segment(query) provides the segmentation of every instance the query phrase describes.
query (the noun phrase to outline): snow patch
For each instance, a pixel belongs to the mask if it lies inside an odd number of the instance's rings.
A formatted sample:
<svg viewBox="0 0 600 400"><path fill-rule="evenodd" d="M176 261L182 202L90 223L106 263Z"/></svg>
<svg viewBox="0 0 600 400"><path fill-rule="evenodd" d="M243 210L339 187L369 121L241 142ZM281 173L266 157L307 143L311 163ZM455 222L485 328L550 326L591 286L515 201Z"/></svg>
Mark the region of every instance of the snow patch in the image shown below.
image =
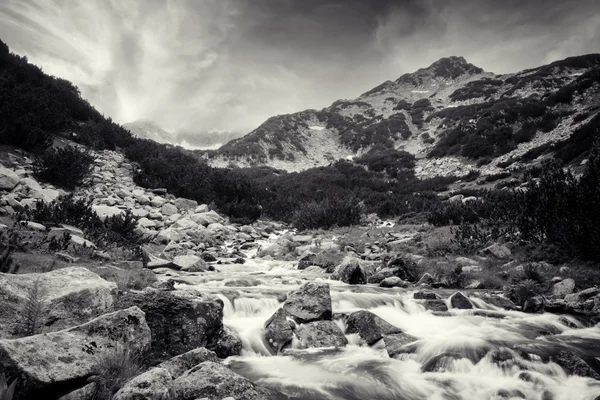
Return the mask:
<svg viewBox="0 0 600 400"><path fill-rule="evenodd" d="M309 127L310 130L314 130L321 131L325 129L325 127L319 126L309 126Z"/></svg>

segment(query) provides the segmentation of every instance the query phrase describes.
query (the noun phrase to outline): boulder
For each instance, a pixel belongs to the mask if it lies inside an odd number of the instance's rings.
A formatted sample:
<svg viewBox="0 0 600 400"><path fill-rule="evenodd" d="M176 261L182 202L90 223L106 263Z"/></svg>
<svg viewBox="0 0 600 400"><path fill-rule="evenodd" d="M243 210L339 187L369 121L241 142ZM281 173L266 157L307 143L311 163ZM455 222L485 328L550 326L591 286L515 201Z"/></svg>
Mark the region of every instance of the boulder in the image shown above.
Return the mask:
<svg viewBox="0 0 600 400"><path fill-rule="evenodd" d="M178 209L182 211L186 211L191 209L195 209L198 205L196 201L194 200L187 199L183 198L177 198L174 202L174 204Z"/></svg>
<svg viewBox="0 0 600 400"><path fill-rule="evenodd" d="M92 209L101 219L105 220L112 217L117 216L121 216L125 214L125 211L122 209L117 207L104 205L92 205Z"/></svg>
<svg viewBox="0 0 600 400"><path fill-rule="evenodd" d="M183 256L178 256L173 259L173 263L177 269L188 272L202 272L208 270L208 266L204 260L200 257L195 255L181 255Z"/></svg>
<svg viewBox="0 0 600 400"><path fill-rule="evenodd" d="M512 254L509 248L504 245L503 245L496 243L481 250L479 251L483 255L488 255L494 257L498 259L506 259Z"/></svg>
<svg viewBox="0 0 600 400"><path fill-rule="evenodd" d="M150 349L148 353L148 363L160 362L199 347L204 347L218 336L223 328L223 303L221 299L207 298L187 298L176 292L147 289L142 292L125 292L119 298L117 307L122 308L137 306L146 313L146 320L152 333L152 340Z"/></svg>
<svg viewBox="0 0 600 400"><path fill-rule="evenodd" d="M176 230L171 228L161 230L156 237L156 242L166 244L172 242L178 242L182 240L183 236L183 235Z"/></svg>
<svg viewBox="0 0 600 400"><path fill-rule="evenodd" d="M449 310L445 301L440 299L436 299L434 300L424 300L419 303L427 310L435 312L446 312Z"/></svg>
<svg viewBox="0 0 600 400"><path fill-rule="evenodd" d="M402 333L402 330L396 327L374 314L368 311L360 310L349 315L346 321L346 334L350 334L357 333L369 346L382 339L386 335L397 334Z"/></svg>
<svg viewBox="0 0 600 400"><path fill-rule="evenodd" d="M9 191L13 190L16 187L20 180L19 176L12 170L0 165L0 190L4 190Z"/></svg>
<svg viewBox="0 0 600 400"><path fill-rule="evenodd" d="M165 369L156 367L149 370L127 382L112 398L112 400L127 400L156 399L165 400L171 398L173 379L172 375Z"/></svg>
<svg viewBox="0 0 600 400"><path fill-rule="evenodd" d="M469 299L464 295L460 292L455 292L450 298L450 303L453 309L474 309L473 305Z"/></svg>
<svg viewBox="0 0 600 400"><path fill-rule="evenodd" d="M554 284L552 292L553 296L560 298L564 298L565 296L573 293L575 288L575 281L571 278L569 278Z"/></svg>
<svg viewBox="0 0 600 400"><path fill-rule="evenodd" d="M380 283L385 279L391 277L398 276L400 273L398 268L382 268L371 276L370 275L368 283L372 283L376 284Z"/></svg>
<svg viewBox="0 0 600 400"><path fill-rule="evenodd" d="M187 371L181 376L174 380L173 385L176 400L195 400L200 399L217 400L221 400L227 397L232 397L239 400L275 400L279 398L273 391L261 387L238 375L223 365L211 361L207 361L198 365Z"/></svg>
<svg viewBox="0 0 600 400"><path fill-rule="evenodd" d="M390 288L399 287L404 288L408 287L408 282L407 282L396 276L386 278L380 283L379 287Z"/></svg>
<svg viewBox="0 0 600 400"><path fill-rule="evenodd" d="M360 263L360 260L352 256L348 255L342 261L336 268L331 278L337 280L350 284L367 284L367 276L366 272Z"/></svg>
<svg viewBox="0 0 600 400"><path fill-rule="evenodd" d="M392 268L396 269L395 275L406 281L411 282L416 282L416 264L412 257L405 255L400 255L394 257L389 260L387 264L387 268Z"/></svg>
<svg viewBox="0 0 600 400"><path fill-rule="evenodd" d="M283 308L290 317L299 323L304 323L321 320L332 320L332 306L329 285L322 283L312 282L308 282L297 290L290 293L283 305Z"/></svg>
<svg viewBox="0 0 600 400"><path fill-rule="evenodd" d="M295 334L298 339L298 348L302 349L326 347L342 347L348 344L347 339L338 325L333 321L315 321L308 323L299 325L295 330Z"/></svg>
<svg viewBox="0 0 600 400"><path fill-rule="evenodd" d="M185 217L180 219L179 219L173 223L172 227L176 229L183 230L190 230L194 229L198 227L198 224L189 218Z"/></svg>
<svg viewBox="0 0 600 400"><path fill-rule="evenodd" d="M166 370L174 379L182 375L186 371L203 362L207 361L218 362L219 360L216 354L212 351L205 348L197 348L163 362L156 367Z"/></svg>
<svg viewBox="0 0 600 400"><path fill-rule="evenodd" d="M72 235L69 240L69 249L72 250L79 250L83 248L91 249L95 249L97 248L95 244L88 240L81 237L80 236Z"/></svg>
<svg viewBox="0 0 600 400"><path fill-rule="evenodd" d="M540 295L536 295L531 297L526 300L523 306L523 311L529 313L538 313L543 311L544 309L545 302L544 298Z"/></svg>
<svg viewBox="0 0 600 400"><path fill-rule="evenodd" d="M190 218L193 221L204 226L207 226L214 223L219 223L225 220L224 218L214 211L207 211L209 212L196 213L191 215Z"/></svg>
<svg viewBox="0 0 600 400"><path fill-rule="evenodd" d="M219 358L227 358L227 357L240 355L242 350L242 343L238 336L229 327L224 327L222 331L218 334L214 341L207 346L216 353Z"/></svg>
<svg viewBox="0 0 600 400"><path fill-rule="evenodd" d="M266 321L264 327L265 327L264 332L266 342L273 353L277 353L282 350L285 345L292 341L293 337L292 323L287 320L287 315L284 309L280 308Z"/></svg>
<svg viewBox="0 0 600 400"><path fill-rule="evenodd" d="M155 228L157 225L156 221L148 219L145 216L141 218L137 221L138 226L145 228Z"/></svg>
<svg viewBox="0 0 600 400"><path fill-rule="evenodd" d="M0 298L2 302L0 309L0 337L9 337L15 330L19 331L20 315L25 306L29 294L37 282L39 295L45 308L44 317L43 332L55 331L79 325L112 310L113 302L113 294L117 289L117 285L113 282L109 282L87 269L79 267L68 267L45 273L15 274L0 274Z"/></svg>
<svg viewBox="0 0 600 400"><path fill-rule="evenodd" d="M16 399L56 398L85 386L89 377L95 372L98 355L119 345L134 351L143 351L150 343L150 332L143 313L138 307L133 307L104 315L79 326L56 332L15 339L0 340L0 368L9 378L18 377L16 393Z"/></svg>
<svg viewBox="0 0 600 400"><path fill-rule="evenodd" d="M432 275L428 273L424 273L417 283L417 287L419 285L426 285L433 286L436 284L436 280L435 279Z"/></svg>
<svg viewBox="0 0 600 400"><path fill-rule="evenodd" d="M176 206L172 204L168 203L166 203L162 205L161 210L162 215L167 216L171 216L179 212Z"/></svg>
<svg viewBox="0 0 600 400"><path fill-rule="evenodd" d="M439 299L439 297L435 292L422 290L424 291L418 291L413 294L413 298L415 299L422 300L432 300Z"/></svg>
<svg viewBox="0 0 600 400"><path fill-rule="evenodd" d="M417 338L411 335L404 333L399 333L395 334L387 335L383 336L385 348L389 356L392 357L398 354L403 353L403 349L406 345L414 342L418 340Z"/></svg>

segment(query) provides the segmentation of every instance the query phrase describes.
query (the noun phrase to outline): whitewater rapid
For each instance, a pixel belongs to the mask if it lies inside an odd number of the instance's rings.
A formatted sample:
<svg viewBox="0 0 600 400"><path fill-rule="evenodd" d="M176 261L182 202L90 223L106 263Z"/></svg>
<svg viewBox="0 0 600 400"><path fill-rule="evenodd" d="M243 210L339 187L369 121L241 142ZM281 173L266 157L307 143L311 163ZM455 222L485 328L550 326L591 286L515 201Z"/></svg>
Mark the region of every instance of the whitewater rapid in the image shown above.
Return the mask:
<svg viewBox="0 0 600 400"><path fill-rule="evenodd" d="M197 290L217 296L224 301L224 324L236 333L243 343L242 355L226 360L229 367L252 381L285 393L285 399L312 400L418 400L422 399L443 400L519 399L536 400L593 400L600 395L600 381L568 374L557 364L543 356L554 350L566 349L588 357L600 357L600 327L586 327L574 318L550 314L529 314L501 309L471 295L470 299L478 309L460 310L449 308L449 312L431 312L413 299L414 289L385 289L368 285L353 286L330 280L324 274L297 270L294 262L252 259L243 264L220 265L217 272L182 275L177 278L177 290ZM263 331L265 322L282 304L287 293L312 280L329 283L331 292L334 320L345 331L342 315L359 310L368 310L419 340L405 346L404 352L391 359L381 343L371 346L361 345L357 335L347 335L349 345L341 349L330 348L302 350L293 347L286 354L273 356L264 342ZM449 291L440 293L447 298Z"/></svg>

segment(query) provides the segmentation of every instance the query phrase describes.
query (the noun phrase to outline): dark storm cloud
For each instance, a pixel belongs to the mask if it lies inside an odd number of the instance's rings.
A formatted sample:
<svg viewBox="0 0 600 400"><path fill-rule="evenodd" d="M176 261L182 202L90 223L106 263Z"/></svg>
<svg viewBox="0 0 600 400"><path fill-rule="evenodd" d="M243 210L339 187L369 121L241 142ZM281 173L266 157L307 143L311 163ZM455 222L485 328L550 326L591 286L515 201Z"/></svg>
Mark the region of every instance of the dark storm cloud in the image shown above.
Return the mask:
<svg viewBox="0 0 600 400"><path fill-rule="evenodd" d="M600 51L600 7L596 0L565 1L551 0L395 0L87 0L83 2L72 0L4 0L0 5L0 36L17 52L25 54L47 72L73 80L101 111L122 122L143 118L154 120L166 128L204 131L212 129L249 131L271 115L325 106L339 98L354 97L386 80L428 65L443 56L460 55L487 70L502 73L516 71L573 55Z"/></svg>

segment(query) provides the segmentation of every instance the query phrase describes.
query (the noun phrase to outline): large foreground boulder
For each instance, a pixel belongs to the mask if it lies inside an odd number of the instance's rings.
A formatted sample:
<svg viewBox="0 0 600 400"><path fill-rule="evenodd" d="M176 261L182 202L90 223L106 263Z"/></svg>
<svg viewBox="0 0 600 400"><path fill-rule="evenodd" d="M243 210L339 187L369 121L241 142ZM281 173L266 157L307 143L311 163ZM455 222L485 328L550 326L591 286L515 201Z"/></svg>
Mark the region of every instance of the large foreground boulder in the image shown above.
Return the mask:
<svg viewBox="0 0 600 400"><path fill-rule="evenodd" d="M358 334L367 344L371 345L383 338L385 335L398 334L402 333L402 330L394 326L371 312L364 310L360 310L349 315L346 321L347 326L346 331L347 334Z"/></svg>
<svg viewBox="0 0 600 400"><path fill-rule="evenodd" d="M210 361L206 361L187 371L173 382L173 386L175 395L175 400L194 400L198 399L221 400L229 397L239 400L277 400L279 397L273 392L265 388L260 387L233 372L223 365Z"/></svg>
<svg viewBox="0 0 600 400"><path fill-rule="evenodd" d="M272 353L277 353L282 350L285 345L292 341L293 337L292 323L287 320L287 312L282 308L280 308L266 321L264 326L265 328L264 333L266 342Z"/></svg>
<svg viewBox="0 0 600 400"><path fill-rule="evenodd" d="M326 347L342 347L348 344L347 339L342 331L334 321L316 321L310 323L299 325L295 331L295 333L299 341L298 348L302 349Z"/></svg>
<svg viewBox="0 0 600 400"><path fill-rule="evenodd" d="M31 399L56 398L86 385L86 380L95 372L99 355L119 345L134 351L141 351L150 345L150 331L143 312L137 306L101 316L80 326L56 332L15 339L0 340L0 370L4 372L10 381L17 377L16 400Z"/></svg>
<svg viewBox="0 0 600 400"><path fill-rule="evenodd" d="M326 283L308 282L297 290L289 294L287 300L283 303L283 308L289 316L299 323L306 323L321 320L332 320L332 307L329 287Z"/></svg>
<svg viewBox="0 0 600 400"><path fill-rule="evenodd" d="M216 339L223 328L223 302L219 299L207 297L198 297L186 296L177 292L170 292L147 289L142 292L132 292L124 293L119 299L117 306L121 308L137 306L145 312L148 325L152 333L151 347L148 356L149 363L161 362L178 355L200 347L206 347L208 343Z"/></svg>
<svg viewBox="0 0 600 400"><path fill-rule="evenodd" d="M2 305L0 309L0 337L11 337L19 331L23 317L22 313L28 302L28 297L37 296L43 309L43 321L39 321L41 332L51 332L79 325L112 310L113 302L113 296L118 286L113 282L109 282L87 269L79 267L69 267L45 273L17 274L6 274L0 273L0 300Z"/></svg>
<svg viewBox="0 0 600 400"><path fill-rule="evenodd" d="M336 268L331 278L337 280L350 284L367 284L367 274L364 268L360 265L360 260L354 257L350 256L346 256L342 261Z"/></svg>

